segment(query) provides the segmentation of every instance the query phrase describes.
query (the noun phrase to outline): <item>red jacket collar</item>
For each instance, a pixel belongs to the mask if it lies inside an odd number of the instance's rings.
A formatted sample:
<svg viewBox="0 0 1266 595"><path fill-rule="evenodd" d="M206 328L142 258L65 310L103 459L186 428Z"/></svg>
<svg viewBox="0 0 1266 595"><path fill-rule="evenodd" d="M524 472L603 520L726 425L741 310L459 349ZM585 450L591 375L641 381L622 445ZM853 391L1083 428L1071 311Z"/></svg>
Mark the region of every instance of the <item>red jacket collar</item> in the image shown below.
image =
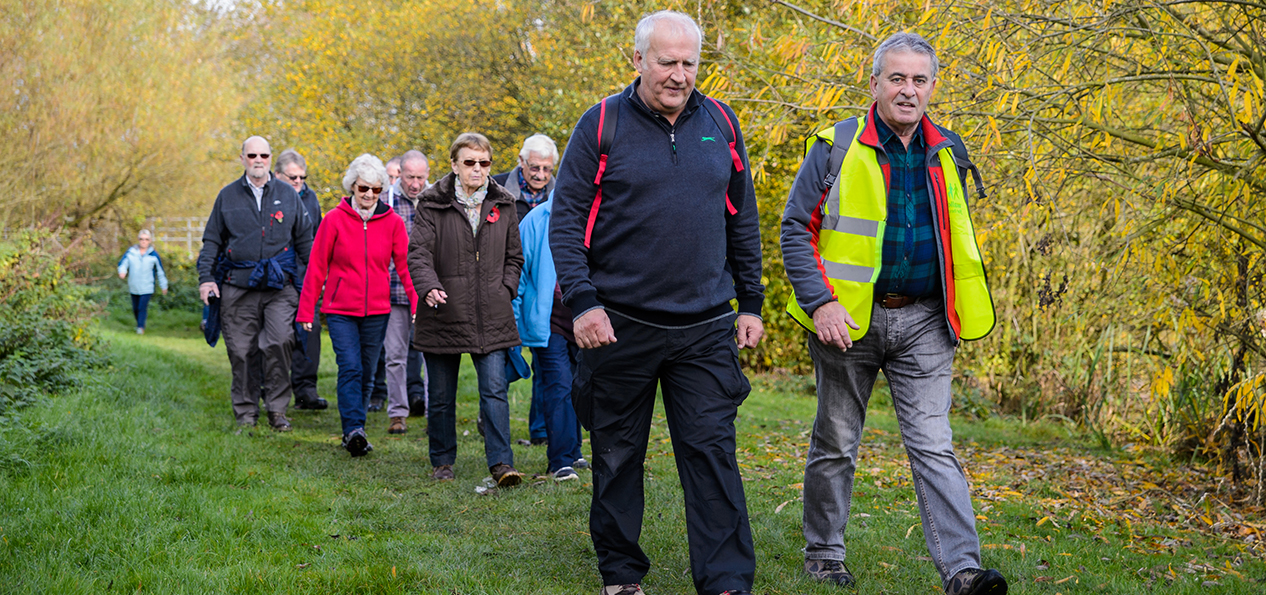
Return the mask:
<svg viewBox="0 0 1266 595"><path fill-rule="evenodd" d="M880 148L875 120L877 116L876 103L872 103L865 118L865 126L858 141L875 148ZM929 148L936 147L947 140L937 127L925 113L920 122L926 143Z"/></svg>

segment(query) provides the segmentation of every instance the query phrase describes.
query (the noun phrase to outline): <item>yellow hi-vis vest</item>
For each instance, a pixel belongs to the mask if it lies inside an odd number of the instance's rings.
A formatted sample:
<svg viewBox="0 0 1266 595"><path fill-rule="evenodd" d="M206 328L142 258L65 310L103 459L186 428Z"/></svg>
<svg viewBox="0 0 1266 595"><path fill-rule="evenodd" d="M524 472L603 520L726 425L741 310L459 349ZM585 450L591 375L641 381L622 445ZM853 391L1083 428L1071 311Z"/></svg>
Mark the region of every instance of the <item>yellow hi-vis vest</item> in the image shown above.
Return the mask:
<svg viewBox="0 0 1266 595"><path fill-rule="evenodd" d="M854 342L868 332L874 300L874 284L880 272L886 219L889 175L886 161L880 164L873 106L862 127L856 117L829 128L806 140L806 154L818 138L834 146L837 128L854 134L844 141L842 162L835 150L826 180L828 189L814 220L815 251L819 267L837 299L861 328L848 331ZM963 182L954 155L954 142L925 116L921 125L932 157L928 162L928 183L942 276L942 287L946 310L947 323L954 339L973 340L985 337L995 325L995 314L979 249L965 199ZM799 324L816 333L812 317L801 308L793 291L786 310ZM978 175L974 170L978 190L982 188Z"/></svg>

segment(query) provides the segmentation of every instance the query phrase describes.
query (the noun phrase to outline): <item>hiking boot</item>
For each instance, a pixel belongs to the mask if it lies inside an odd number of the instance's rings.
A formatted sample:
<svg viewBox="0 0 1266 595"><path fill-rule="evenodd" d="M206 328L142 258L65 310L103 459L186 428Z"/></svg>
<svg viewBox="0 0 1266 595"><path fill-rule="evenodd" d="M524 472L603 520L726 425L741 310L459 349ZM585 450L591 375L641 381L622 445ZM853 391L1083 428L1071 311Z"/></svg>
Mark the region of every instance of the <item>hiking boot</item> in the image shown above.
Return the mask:
<svg viewBox="0 0 1266 595"><path fill-rule="evenodd" d="M563 467L552 473L554 481L560 482L578 479L578 475L572 467Z"/></svg>
<svg viewBox="0 0 1266 595"><path fill-rule="evenodd" d="M639 584L625 584L621 585L607 585L602 588L599 595L645 595Z"/></svg>
<svg viewBox="0 0 1266 595"><path fill-rule="evenodd" d="M582 470L589 469L590 465L585 458L582 457L575 460L572 467L577 470Z"/></svg>
<svg viewBox="0 0 1266 595"><path fill-rule="evenodd" d="M388 432L390 434L402 434L407 432L407 426L405 422L406 417L400 416L402 417L391 417Z"/></svg>
<svg viewBox="0 0 1266 595"><path fill-rule="evenodd" d="M439 465L434 468L431 477L433 480L440 481L450 481L455 479L455 475L452 468L452 465Z"/></svg>
<svg viewBox="0 0 1266 595"><path fill-rule="evenodd" d="M548 445L548 437L535 437L530 439L529 444L531 446Z"/></svg>
<svg viewBox="0 0 1266 595"><path fill-rule="evenodd" d="M843 563L838 560L827 560L805 559L804 571L817 581L837 584L844 587L854 586L855 578Z"/></svg>
<svg viewBox="0 0 1266 595"><path fill-rule="evenodd" d="M328 408L328 401L318 396L309 398L296 395L295 398L295 408L302 410L324 410Z"/></svg>
<svg viewBox="0 0 1266 595"><path fill-rule="evenodd" d="M144 335L145 331L144 327L137 327L136 330L136 334L140 335Z"/></svg>
<svg viewBox="0 0 1266 595"><path fill-rule="evenodd" d="M249 436L253 436L253 431L257 424L255 419L244 419L239 421L235 434L240 435L245 434Z"/></svg>
<svg viewBox="0 0 1266 595"><path fill-rule="evenodd" d="M342 443L344 448L350 453L352 457L361 457L372 451L372 446L368 441L363 428L356 428L349 433L343 436Z"/></svg>
<svg viewBox="0 0 1266 595"><path fill-rule="evenodd" d="M409 417L426 417L426 405L424 400L414 400L409 402Z"/></svg>
<svg viewBox="0 0 1266 595"><path fill-rule="evenodd" d="M371 397L370 401L366 409L370 412L375 412L383 410L384 399L376 397Z"/></svg>
<svg viewBox="0 0 1266 595"><path fill-rule="evenodd" d="M268 417L270 425L276 432L288 432L292 430L291 424L283 413L277 412L268 412Z"/></svg>
<svg viewBox="0 0 1266 595"><path fill-rule="evenodd" d="M946 595L1006 595L1008 588L1006 580L997 570L991 569L984 570L980 569L967 569L957 573L951 579L945 589Z"/></svg>
<svg viewBox="0 0 1266 595"><path fill-rule="evenodd" d="M498 487L510 487L518 485L522 482L523 474L514 469L511 465L499 463L489 468L489 470Z"/></svg>

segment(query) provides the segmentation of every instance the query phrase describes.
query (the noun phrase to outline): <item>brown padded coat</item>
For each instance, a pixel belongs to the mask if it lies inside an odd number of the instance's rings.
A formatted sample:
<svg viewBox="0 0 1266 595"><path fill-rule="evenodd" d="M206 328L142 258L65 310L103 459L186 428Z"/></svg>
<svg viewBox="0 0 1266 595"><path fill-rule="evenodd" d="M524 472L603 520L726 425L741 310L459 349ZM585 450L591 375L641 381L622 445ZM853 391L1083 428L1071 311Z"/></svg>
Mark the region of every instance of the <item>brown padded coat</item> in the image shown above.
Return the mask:
<svg viewBox="0 0 1266 595"><path fill-rule="evenodd" d="M460 353L484 354L521 344L511 301L516 297L521 268L524 263L513 196L494 181L489 180L487 194L482 205L478 234L473 234L464 210L456 200L455 190L456 176L450 173L422 193L418 201L409 243L408 266L419 300L412 344L414 349L429 353L455 354ZM439 288L447 294L446 302L434 308L427 306L424 300L429 291Z"/></svg>

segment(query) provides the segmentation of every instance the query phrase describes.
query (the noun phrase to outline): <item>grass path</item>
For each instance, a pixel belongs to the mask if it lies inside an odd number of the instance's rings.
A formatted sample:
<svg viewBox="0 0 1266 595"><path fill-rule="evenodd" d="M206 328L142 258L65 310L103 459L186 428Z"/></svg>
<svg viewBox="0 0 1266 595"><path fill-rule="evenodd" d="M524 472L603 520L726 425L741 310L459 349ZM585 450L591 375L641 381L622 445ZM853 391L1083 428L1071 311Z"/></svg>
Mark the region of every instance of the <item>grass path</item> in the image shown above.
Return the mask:
<svg viewBox="0 0 1266 595"><path fill-rule="evenodd" d="M228 365L222 349L210 349L196 335L196 319L158 312L143 338L128 332L127 313L115 309L102 326L114 354L112 367L86 374L83 388L24 411L19 422L0 428L0 593L158 592L163 593L595 593L601 585L586 530L591 476L561 485L546 480L481 496L474 491L487 474L473 420L477 405L470 366L464 365L459 405L457 482L431 483L421 419L403 436L387 436L385 413L370 414L368 430L376 451L353 461L338 446L338 412L293 412L294 433L235 435L227 397ZM1232 508L1198 487L1204 482L1196 471L1160 464L1143 453L1094 451L1056 426L957 420L956 439L975 494L985 563L1006 573L1016 593L1138 593L1155 587L1178 593L1260 593L1266 591L1260 512ZM740 453L758 557L758 594L825 594L839 591L804 579L799 568L802 465L816 402L798 381L760 379L739 413ZM859 593L939 593L939 582L925 550L907 467L889 402L880 389L872 402L849 530L849 565L861 581ZM644 581L649 595L691 593L681 497L661 409L651 437L643 544L655 567ZM529 386L523 381L512 386L513 436L525 437ZM525 472L543 472L544 448L515 446L516 465ZM319 388L332 402L335 368L327 342Z"/></svg>

